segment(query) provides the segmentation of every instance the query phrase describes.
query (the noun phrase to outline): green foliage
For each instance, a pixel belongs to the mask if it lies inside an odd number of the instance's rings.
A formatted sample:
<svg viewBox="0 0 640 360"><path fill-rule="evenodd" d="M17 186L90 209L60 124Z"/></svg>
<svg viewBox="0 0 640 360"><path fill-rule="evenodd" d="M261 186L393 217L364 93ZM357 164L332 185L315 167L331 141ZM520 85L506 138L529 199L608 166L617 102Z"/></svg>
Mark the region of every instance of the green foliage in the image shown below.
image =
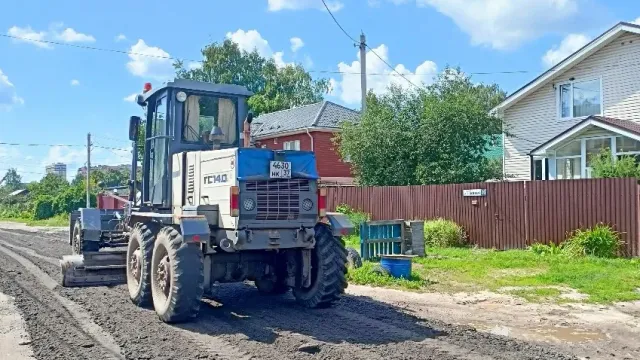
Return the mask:
<svg viewBox="0 0 640 360"><path fill-rule="evenodd" d="M424 225L424 230L425 242L428 247L461 247L465 246L467 238L465 231L460 225L450 220L440 218L435 220L426 221Z"/></svg>
<svg viewBox="0 0 640 360"><path fill-rule="evenodd" d="M35 200L33 205L32 218L36 220L40 220L50 218L55 215L53 208L54 198L48 195L39 195Z"/></svg>
<svg viewBox="0 0 640 360"><path fill-rule="evenodd" d="M573 257L592 256L604 258L611 258L616 257L623 243L620 238L620 235L610 227L603 224L599 224L591 228L584 230L580 229L575 231L562 245L562 252L567 255Z"/></svg>
<svg viewBox="0 0 640 360"><path fill-rule="evenodd" d="M336 212L341 213L346 215L353 224L355 228L355 235L360 235L360 226L361 224L370 220L370 214L351 208L348 204L341 204L336 207Z"/></svg>
<svg viewBox="0 0 640 360"><path fill-rule="evenodd" d="M203 67L196 69L185 69L183 61L177 61L174 65L177 77L207 82L243 85L255 94L249 100L249 106L254 115L276 111L317 102L323 100L323 95L329 91L329 82L325 79L314 80L308 72L299 64L279 68L273 59L268 59L259 55L257 51L249 52L240 49L237 44L227 39L221 44L215 42L207 46L201 51L204 58Z"/></svg>
<svg viewBox="0 0 640 360"><path fill-rule="evenodd" d="M528 249L536 254L543 256L548 255L558 255L562 253L562 246L560 246L554 243L550 243L549 245L540 243L533 243Z"/></svg>
<svg viewBox="0 0 640 360"><path fill-rule="evenodd" d="M631 177L640 178L640 166L636 162L636 158L632 156L623 156L614 161L612 154L610 150L602 150L601 152L591 158L592 176L595 178L618 178Z"/></svg>
<svg viewBox="0 0 640 360"><path fill-rule="evenodd" d="M81 187L69 187L56 195L53 201L53 214L68 214L73 211L86 206L86 195L84 189Z"/></svg>
<svg viewBox="0 0 640 360"><path fill-rule="evenodd" d="M434 84L417 90L408 90L392 85L386 95L380 96L370 93L367 98L367 109L357 124L343 122L341 132L337 133L334 142L338 145L341 156L350 158L352 167L359 184L366 186L392 186L457 183L484 181L496 176L496 165L484 156L490 145L486 138L501 136L502 126L500 118L489 115L489 111L505 97L505 93L496 85L477 84L458 70L448 68L436 77Z"/></svg>
<svg viewBox="0 0 640 360"><path fill-rule="evenodd" d="M1 179L5 179L3 183L7 190L12 191L19 189L22 183L22 179L21 177L17 172L15 168L10 168L5 174L3 178ZM1 180L0 183L2 183Z"/></svg>

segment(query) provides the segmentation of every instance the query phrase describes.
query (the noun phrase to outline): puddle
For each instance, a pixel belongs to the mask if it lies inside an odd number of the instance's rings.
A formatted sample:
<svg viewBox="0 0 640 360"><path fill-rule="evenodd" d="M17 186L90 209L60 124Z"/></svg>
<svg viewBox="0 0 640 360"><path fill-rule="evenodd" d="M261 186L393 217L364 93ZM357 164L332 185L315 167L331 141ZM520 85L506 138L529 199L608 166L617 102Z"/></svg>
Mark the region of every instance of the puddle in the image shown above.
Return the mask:
<svg viewBox="0 0 640 360"><path fill-rule="evenodd" d="M573 343L603 340L607 338L604 333L597 331L589 331L585 329L579 329L567 327L555 327L550 326L546 327L541 327L533 329L536 332L546 337L550 337L565 342L569 342Z"/></svg>
<svg viewBox="0 0 640 360"><path fill-rule="evenodd" d="M550 341L566 343L580 343L603 340L607 339L607 335L599 331L593 331L585 329L566 327L544 326L537 326L530 328L522 328L498 325L493 325L486 323L469 323L468 325L473 327L480 331L487 332L496 335L506 336L520 338L528 340L545 341Z"/></svg>

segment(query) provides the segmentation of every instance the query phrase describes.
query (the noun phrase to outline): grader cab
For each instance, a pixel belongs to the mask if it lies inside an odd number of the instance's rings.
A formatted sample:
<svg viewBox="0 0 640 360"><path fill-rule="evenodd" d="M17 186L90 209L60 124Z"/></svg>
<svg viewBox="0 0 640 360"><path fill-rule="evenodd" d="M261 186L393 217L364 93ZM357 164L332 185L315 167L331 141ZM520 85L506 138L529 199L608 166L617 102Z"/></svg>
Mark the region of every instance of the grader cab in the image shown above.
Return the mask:
<svg viewBox="0 0 640 360"><path fill-rule="evenodd" d="M284 293L291 290L298 303L310 308L326 306L338 300L346 287L347 254L341 237L352 233L353 226L344 215L326 212L326 193L319 186L315 155L311 152L251 148L249 139L252 117L247 108L247 98L252 94L243 86L214 84L185 80L177 80L155 90L146 85L144 94L138 96L137 103L145 109L145 127L137 116L130 119L129 137L135 147L141 130L144 140L142 179L136 179L137 151L133 152L129 197L124 209L80 209L72 214L70 224L70 242L74 255L64 257L61 262L64 286L96 286L126 283L133 303L140 306L153 306L161 320L168 322L185 321L196 315L201 298L209 294L214 283L254 281L259 291L265 293Z"/></svg>

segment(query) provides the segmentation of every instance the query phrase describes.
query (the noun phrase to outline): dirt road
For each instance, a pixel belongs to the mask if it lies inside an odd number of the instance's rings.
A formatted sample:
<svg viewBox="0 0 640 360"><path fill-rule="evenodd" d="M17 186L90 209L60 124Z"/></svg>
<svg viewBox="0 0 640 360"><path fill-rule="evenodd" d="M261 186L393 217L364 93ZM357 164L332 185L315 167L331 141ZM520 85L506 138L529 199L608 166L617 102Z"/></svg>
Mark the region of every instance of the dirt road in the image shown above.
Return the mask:
<svg viewBox="0 0 640 360"><path fill-rule="evenodd" d="M138 308L130 302L124 286L77 289L66 289L56 285L60 278L58 259L70 251L65 241L66 233L47 233L4 228L0 231L0 293L13 300L13 305L22 317L30 340L21 342L36 359L303 359L575 359L550 345L530 343L414 315L411 310L380 301L371 291L369 296L348 295L334 308L310 311L298 307L291 296L277 297L260 296L253 286L246 284L221 285L214 300L204 300L199 318L195 322L174 326L161 323L152 310Z"/></svg>

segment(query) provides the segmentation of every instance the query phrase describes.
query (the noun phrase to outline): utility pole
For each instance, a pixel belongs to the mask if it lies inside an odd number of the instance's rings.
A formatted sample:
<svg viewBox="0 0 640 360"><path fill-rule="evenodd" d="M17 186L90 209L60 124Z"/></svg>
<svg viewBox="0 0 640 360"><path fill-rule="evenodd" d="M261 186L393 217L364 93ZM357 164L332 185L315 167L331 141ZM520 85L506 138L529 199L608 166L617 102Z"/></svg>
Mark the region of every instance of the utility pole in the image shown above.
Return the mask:
<svg viewBox="0 0 640 360"><path fill-rule="evenodd" d="M363 114L366 110L367 83L366 74L366 38L364 33L361 33L360 38L360 42L359 46L360 52L361 76L361 111Z"/></svg>
<svg viewBox="0 0 640 360"><path fill-rule="evenodd" d="M91 153L91 135L89 132L87 135L87 152L86 185L86 208L90 208L91 207L90 200L90 171L91 163L90 159Z"/></svg>

